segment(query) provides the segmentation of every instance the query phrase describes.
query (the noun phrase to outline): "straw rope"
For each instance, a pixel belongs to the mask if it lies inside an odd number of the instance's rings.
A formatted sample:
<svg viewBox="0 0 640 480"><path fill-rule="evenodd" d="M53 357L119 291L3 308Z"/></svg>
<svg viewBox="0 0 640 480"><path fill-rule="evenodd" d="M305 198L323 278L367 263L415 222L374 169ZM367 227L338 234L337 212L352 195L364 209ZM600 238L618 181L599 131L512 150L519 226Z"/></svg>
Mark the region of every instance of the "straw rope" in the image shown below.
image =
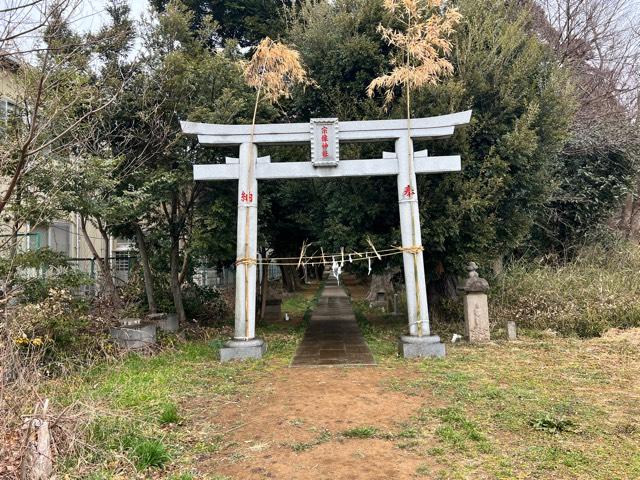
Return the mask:
<svg viewBox="0 0 640 480"><path fill-rule="evenodd" d="M409 253L415 255L419 253L424 251L424 247L420 245L412 245L414 246L402 247L393 247L403 253Z"/></svg>
<svg viewBox="0 0 640 480"><path fill-rule="evenodd" d="M293 266L298 268L302 265L309 265L313 266L318 265L329 265L333 262L326 258L341 256L341 253L329 254L308 256L286 257L270 257L265 260L246 257L237 258L235 265L243 265L247 266L254 265ZM367 261L370 259L379 259L405 253L416 255L424 250L423 246L416 245L406 247L394 246L391 248L380 250L375 250L360 252L353 251L349 254L352 255L351 260L345 260L345 263L351 263ZM358 255L354 259L353 255Z"/></svg>
<svg viewBox="0 0 640 480"><path fill-rule="evenodd" d="M237 259L235 263L235 265L243 265L247 266L251 265L255 265L259 263L256 258L246 257L242 257L238 259ZM262 264L261 261L260 264Z"/></svg>

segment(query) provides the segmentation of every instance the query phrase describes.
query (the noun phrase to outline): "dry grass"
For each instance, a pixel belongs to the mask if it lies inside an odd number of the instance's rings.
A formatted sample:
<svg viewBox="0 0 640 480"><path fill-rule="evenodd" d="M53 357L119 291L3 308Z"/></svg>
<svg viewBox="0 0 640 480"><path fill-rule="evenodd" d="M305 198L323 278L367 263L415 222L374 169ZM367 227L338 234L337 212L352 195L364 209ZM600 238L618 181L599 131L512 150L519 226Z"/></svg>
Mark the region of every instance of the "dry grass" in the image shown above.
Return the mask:
<svg viewBox="0 0 640 480"><path fill-rule="evenodd" d="M565 334L585 337L598 336L610 328L640 326L640 277L637 273L640 269L640 248L634 245L624 244L608 250L594 247L582 250L573 262L565 264L519 262L509 267L492 285L491 310L494 324L503 325L506 320L515 320L520 326L540 330L550 329Z"/></svg>
<svg viewBox="0 0 640 480"><path fill-rule="evenodd" d="M282 97L289 98L291 94L291 90L294 84L307 85L312 84L302 64L299 52L279 42L274 41L266 36L258 45L251 59L244 68L244 76L247 84L263 94L261 95L270 102L275 103Z"/></svg>
<svg viewBox="0 0 640 480"><path fill-rule="evenodd" d="M462 17L456 8L446 8L441 0L384 0L384 6L403 29L395 29L379 25L378 29L384 41L398 50L396 56L392 61L394 67L392 71L373 80L368 87L367 92L370 97L378 90L385 92L385 105L393 100L396 88L404 87L408 96L410 91L429 84L435 84L443 77L450 75L453 71L453 66L446 57L451 53L452 44L449 38Z"/></svg>

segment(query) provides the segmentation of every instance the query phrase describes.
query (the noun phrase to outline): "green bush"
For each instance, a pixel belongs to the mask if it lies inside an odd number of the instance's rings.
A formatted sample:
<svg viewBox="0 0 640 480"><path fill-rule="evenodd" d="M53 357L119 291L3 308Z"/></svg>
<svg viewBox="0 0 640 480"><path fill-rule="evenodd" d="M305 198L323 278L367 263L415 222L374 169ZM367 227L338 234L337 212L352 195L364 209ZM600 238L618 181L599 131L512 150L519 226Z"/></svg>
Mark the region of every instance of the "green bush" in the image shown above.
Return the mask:
<svg viewBox="0 0 640 480"><path fill-rule="evenodd" d="M209 324L219 322L226 319L229 315L230 309L221 291L215 287L203 287L189 282L182 287L183 304L187 318L197 320L202 324ZM122 290L123 297L128 304L129 312L133 315L143 315L147 310L147 300L144 285L144 280L140 266L136 264L130 273L129 281ZM170 286L170 281L168 273L156 272L153 283L154 293L158 311L170 313L175 311L174 301Z"/></svg>
<svg viewBox="0 0 640 480"><path fill-rule="evenodd" d="M12 278L10 291L18 292L18 299L23 303L35 303L43 301L47 298L51 289L63 289L72 291L84 286L90 285L94 282L87 274L80 271L71 264L68 257L61 253L53 251L47 248L36 250L18 253L14 256L0 259L0 276Z"/></svg>
<svg viewBox="0 0 640 480"><path fill-rule="evenodd" d="M566 335L576 335L580 337L591 337L600 335L610 328L627 328L640 326L640 277L637 273L640 269L640 247L627 243L619 243L609 247L584 247L571 262L561 262L542 259L536 262L521 260L512 264L493 281L490 297L491 316L494 323L500 325L509 320L514 320L522 327L542 330L550 329Z"/></svg>
<svg viewBox="0 0 640 480"><path fill-rule="evenodd" d="M183 289L183 302L187 318L196 319L205 324L223 320L229 315L229 308L220 290L214 287L202 287L192 284L190 284Z"/></svg>

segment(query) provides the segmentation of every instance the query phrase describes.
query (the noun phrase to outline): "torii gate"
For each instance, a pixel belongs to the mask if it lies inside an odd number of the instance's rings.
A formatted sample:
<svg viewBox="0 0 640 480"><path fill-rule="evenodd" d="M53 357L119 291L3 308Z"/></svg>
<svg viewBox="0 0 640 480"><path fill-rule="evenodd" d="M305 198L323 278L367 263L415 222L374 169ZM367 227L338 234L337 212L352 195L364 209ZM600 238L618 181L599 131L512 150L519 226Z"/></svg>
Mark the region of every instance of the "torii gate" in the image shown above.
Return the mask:
<svg viewBox="0 0 640 480"><path fill-rule="evenodd" d="M428 156L427 151L414 152L413 170L409 156L413 148L413 140L452 136L456 126L469 123L472 111L408 120L384 120L340 122L336 119L312 119L310 123L268 124L250 125L230 125L181 122L183 134L197 135L200 145L239 146L239 158L226 158L226 164L194 165L194 180L238 180L237 258L248 267L236 269L235 331L233 339L227 342L220 352L221 360L260 358L266 350L264 340L255 337L257 230L257 180L276 179L397 175L397 184L408 314L409 334L401 337L399 348L404 357L444 356L445 349L439 337L430 333L417 192L412 187L416 185L415 173L437 173L461 171L461 156ZM353 160L339 160L339 143L395 140L395 153L384 152L381 159ZM310 143L313 161L271 163L270 157L258 157L257 145L270 144L284 145ZM249 170L251 159L257 159L251 181ZM249 217L249 227L245 228L245 219ZM244 246L248 240L248 259Z"/></svg>

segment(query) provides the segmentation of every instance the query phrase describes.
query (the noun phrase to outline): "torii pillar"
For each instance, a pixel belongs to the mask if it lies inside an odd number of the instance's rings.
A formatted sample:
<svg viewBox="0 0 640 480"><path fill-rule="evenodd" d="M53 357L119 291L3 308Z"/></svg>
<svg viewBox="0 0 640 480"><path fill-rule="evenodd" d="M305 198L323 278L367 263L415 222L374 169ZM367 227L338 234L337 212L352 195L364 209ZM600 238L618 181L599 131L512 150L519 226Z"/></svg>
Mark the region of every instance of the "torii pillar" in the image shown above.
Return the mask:
<svg viewBox="0 0 640 480"><path fill-rule="evenodd" d="M236 276L235 329L233 339L227 342L220 352L221 361L261 357L267 349L264 341L255 336L257 237L257 180L293 178L330 178L356 176L396 175L398 192L404 274L407 296L408 334L400 337L399 351L405 358L424 357L441 357L445 355L445 348L439 337L431 334L429 320L416 181L416 174L453 172L461 170L460 156L429 157L426 151L413 152L413 139L439 138L453 135L456 126L470 122L471 110L454 114L412 120L410 130L406 120L385 120L340 122L336 119L314 119L310 123L256 125L252 132L250 125L225 125L182 122L183 133L197 136L201 145L239 145L239 158L227 158L225 164L194 165L194 180L238 180L237 265ZM339 160L339 142L363 142L395 140L395 153L384 153L382 159L352 160ZM312 161L271 163L269 157L258 158L257 144L301 144L311 142ZM252 161L254 175L249 175Z"/></svg>

